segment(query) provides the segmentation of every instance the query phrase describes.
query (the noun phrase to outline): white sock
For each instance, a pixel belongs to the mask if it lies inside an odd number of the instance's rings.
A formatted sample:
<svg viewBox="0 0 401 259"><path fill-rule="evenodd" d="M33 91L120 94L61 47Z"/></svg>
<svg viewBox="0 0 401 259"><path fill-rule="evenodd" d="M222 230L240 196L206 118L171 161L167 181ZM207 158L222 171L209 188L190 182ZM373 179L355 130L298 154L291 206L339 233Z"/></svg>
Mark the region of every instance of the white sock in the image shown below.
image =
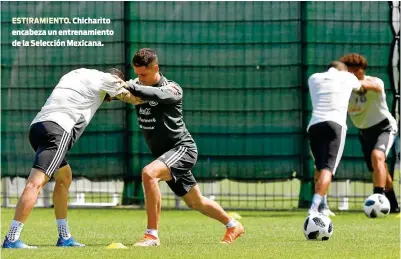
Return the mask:
<svg viewBox="0 0 401 259"><path fill-rule="evenodd" d="M312 210L317 211L318 211L319 206L322 201L323 196L322 198L322 196L318 194L314 194L312 201L311 208Z"/></svg>
<svg viewBox="0 0 401 259"><path fill-rule="evenodd" d="M237 225L237 221L236 220L232 218L228 224L226 224L226 228L231 228L236 226Z"/></svg>
<svg viewBox="0 0 401 259"><path fill-rule="evenodd" d="M154 229L147 229L145 233L148 234L149 234L157 238L158 238L158 230Z"/></svg>
<svg viewBox="0 0 401 259"><path fill-rule="evenodd" d="M71 236L68 226L67 219L58 219L56 220L57 222L58 232L60 236L64 239L69 239Z"/></svg>
<svg viewBox="0 0 401 259"><path fill-rule="evenodd" d="M18 240L19 238L24 224L18 221L14 220L12 220L9 230L7 234L7 239L12 242L14 242Z"/></svg>

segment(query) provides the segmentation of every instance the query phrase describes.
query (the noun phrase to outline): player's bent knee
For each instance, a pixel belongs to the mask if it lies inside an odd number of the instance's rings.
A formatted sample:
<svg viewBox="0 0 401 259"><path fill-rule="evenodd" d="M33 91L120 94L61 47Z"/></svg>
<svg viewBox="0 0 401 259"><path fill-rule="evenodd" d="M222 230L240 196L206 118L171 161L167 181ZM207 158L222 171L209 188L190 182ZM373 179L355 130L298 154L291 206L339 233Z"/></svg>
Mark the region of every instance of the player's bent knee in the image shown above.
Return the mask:
<svg viewBox="0 0 401 259"><path fill-rule="evenodd" d="M150 166L145 166L142 171L142 180L145 181L150 181L155 179L155 170Z"/></svg>
<svg viewBox="0 0 401 259"><path fill-rule="evenodd" d="M380 164L385 162L385 156L384 152L383 152L379 150L374 150L372 153L371 157L372 159L372 163L374 167Z"/></svg>
<svg viewBox="0 0 401 259"><path fill-rule="evenodd" d="M29 179L28 180L25 187L27 189L31 189L35 190L39 192L41 190L45 183L42 182L37 180Z"/></svg>

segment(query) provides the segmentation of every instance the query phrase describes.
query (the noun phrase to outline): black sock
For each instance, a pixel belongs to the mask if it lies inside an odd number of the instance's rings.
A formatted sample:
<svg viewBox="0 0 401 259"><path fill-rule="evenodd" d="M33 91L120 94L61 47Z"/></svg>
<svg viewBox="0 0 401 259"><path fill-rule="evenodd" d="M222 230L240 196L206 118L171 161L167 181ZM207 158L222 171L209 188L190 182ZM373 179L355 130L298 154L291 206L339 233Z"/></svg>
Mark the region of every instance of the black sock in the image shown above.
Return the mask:
<svg viewBox="0 0 401 259"><path fill-rule="evenodd" d="M373 192L375 194L383 194L384 196L384 188L380 187L374 187Z"/></svg>
<svg viewBox="0 0 401 259"><path fill-rule="evenodd" d="M386 190L385 195L389 201L391 206L391 210L392 209L398 208L398 204L395 193L393 188L392 188L388 190Z"/></svg>

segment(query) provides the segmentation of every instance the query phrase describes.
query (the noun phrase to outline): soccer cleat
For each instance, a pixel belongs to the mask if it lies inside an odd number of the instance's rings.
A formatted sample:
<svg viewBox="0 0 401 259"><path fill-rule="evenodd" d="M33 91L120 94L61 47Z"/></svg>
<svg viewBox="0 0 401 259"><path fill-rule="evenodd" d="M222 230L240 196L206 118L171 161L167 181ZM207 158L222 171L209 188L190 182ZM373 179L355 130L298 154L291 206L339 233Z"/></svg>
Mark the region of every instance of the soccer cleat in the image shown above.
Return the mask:
<svg viewBox="0 0 401 259"><path fill-rule="evenodd" d="M329 208L325 208L321 210L320 213L325 216L329 217L331 216L335 216L335 215Z"/></svg>
<svg viewBox="0 0 401 259"><path fill-rule="evenodd" d="M233 243L235 239L236 239L245 233L245 230L243 226L238 220L236 226L229 228L226 229L226 231L225 235L220 243L224 244L228 244Z"/></svg>
<svg viewBox="0 0 401 259"><path fill-rule="evenodd" d="M56 246L61 247L83 247L86 245L77 242L76 240L71 237L68 239L64 239L63 237L59 236Z"/></svg>
<svg viewBox="0 0 401 259"><path fill-rule="evenodd" d="M160 246L160 242L159 238L156 237L152 235L145 233L143 238L139 241L134 244L134 246L144 247L151 246Z"/></svg>
<svg viewBox="0 0 401 259"><path fill-rule="evenodd" d="M2 246L2 248L6 248L21 249L35 249L38 247L34 246L30 246L25 244L20 240L19 239L13 242L9 241L7 237L8 236L6 236Z"/></svg>

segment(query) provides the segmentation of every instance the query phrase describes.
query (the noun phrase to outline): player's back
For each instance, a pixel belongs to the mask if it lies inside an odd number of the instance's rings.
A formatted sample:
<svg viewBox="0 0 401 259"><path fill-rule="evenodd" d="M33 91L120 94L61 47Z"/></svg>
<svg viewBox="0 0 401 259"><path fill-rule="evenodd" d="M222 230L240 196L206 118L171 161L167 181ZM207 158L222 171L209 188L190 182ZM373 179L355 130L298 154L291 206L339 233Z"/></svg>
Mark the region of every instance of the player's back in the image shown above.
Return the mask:
<svg viewBox="0 0 401 259"><path fill-rule="evenodd" d="M84 126L84 127L89 123L96 111L102 103L105 96L106 92L101 89L106 76L109 81L111 75L97 70L81 68L72 71L66 74L61 78L44 105L31 124L42 121L51 121L55 122L68 132L78 123Z"/></svg>
<svg viewBox="0 0 401 259"><path fill-rule="evenodd" d="M314 124L325 121L333 121L346 128L346 118L348 103L352 90L358 90L360 87L360 83L356 77L349 72L339 71L335 68L331 68L326 72L313 74L308 81L313 108L311 121L310 122L308 128Z"/></svg>

